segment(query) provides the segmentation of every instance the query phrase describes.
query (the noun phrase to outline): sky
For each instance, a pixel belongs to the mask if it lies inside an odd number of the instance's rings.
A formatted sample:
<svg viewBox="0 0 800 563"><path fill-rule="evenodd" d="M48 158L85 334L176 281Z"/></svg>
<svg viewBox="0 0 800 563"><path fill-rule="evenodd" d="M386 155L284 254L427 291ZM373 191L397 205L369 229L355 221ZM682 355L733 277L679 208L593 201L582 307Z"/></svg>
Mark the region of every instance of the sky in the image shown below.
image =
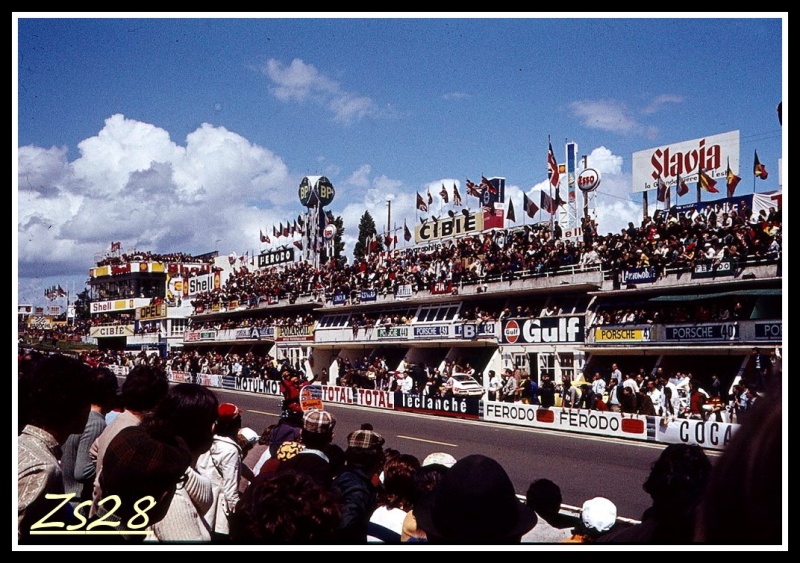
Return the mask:
<svg viewBox="0 0 800 563"><path fill-rule="evenodd" d="M440 187L457 185L466 206L477 209L477 200L465 195L466 178L503 177L521 225L523 192L536 201L547 184L548 138L559 162L564 163L564 144L570 140L602 178L594 209L600 234L615 232L642 218L642 194L631 191L632 154L646 149L739 130L741 192L781 190L779 166L788 135L788 107L779 123L776 106L787 97L788 12L680 15L627 14L565 15L465 13L415 14L195 14L59 14L14 12L12 193L17 303L49 305L43 290L56 284L73 294L84 289L90 267L118 240L123 250L252 255L279 245L260 243L259 234L304 212L297 191L304 176L323 175L330 179L336 194L328 209L344 220L346 253L351 256L360 218L368 210L381 231L391 215L391 228L419 224L415 193L434 195L433 215L455 208L441 203ZM753 180L751 155L755 152L770 174L767 180Z"/></svg>

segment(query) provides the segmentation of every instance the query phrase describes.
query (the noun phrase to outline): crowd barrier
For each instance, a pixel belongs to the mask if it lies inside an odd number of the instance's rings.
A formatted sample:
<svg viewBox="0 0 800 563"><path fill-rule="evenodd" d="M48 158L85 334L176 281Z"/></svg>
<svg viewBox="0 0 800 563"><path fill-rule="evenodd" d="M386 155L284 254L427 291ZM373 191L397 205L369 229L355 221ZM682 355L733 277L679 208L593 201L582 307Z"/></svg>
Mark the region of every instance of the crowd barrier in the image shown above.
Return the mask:
<svg viewBox="0 0 800 563"><path fill-rule="evenodd" d="M486 421L495 423L668 444L674 443L695 444L707 449L724 450L740 424L670 417L649 416L574 408L554 407L546 408L517 402L509 403L466 397L433 397L395 392L317 384L310 386L314 396L324 403L357 405L370 408L421 413L450 417ZM280 381L256 379L238 379L233 376L201 374L172 370L167 373L171 382L192 382L207 386L280 397ZM109 366L117 376L127 375L128 367Z"/></svg>

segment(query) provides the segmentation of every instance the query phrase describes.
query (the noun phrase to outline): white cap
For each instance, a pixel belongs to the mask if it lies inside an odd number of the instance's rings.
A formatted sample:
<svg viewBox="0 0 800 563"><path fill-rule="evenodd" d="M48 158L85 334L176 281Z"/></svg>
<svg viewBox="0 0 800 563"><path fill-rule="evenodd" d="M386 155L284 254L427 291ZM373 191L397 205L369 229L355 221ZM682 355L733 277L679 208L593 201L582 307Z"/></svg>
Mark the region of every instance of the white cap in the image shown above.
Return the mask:
<svg viewBox="0 0 800 563"><path fill-rule="evenodd" d="M615 524L617 516L617 509L614 503L608 499L603 497L595 497L584 502L581 514L581 518L586 527L594 529L600 532L607 531Z"/></svg>

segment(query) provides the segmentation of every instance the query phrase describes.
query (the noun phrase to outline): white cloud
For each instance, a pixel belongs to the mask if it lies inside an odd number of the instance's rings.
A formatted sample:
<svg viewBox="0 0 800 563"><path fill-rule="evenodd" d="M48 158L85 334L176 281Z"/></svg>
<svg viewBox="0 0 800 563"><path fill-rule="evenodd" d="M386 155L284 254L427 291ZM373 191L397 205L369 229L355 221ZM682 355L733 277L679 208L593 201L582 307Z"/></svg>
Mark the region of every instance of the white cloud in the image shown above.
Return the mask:
<svg viewBox="0 0 800 563"><path fill-rule="evenodd" d="M611 100L583 100L570 103L569 107L573 115L581 119L585 127L626 134L638 131L642 128L631 115L626 105L622 102Z"/></svg>
<svg viewBox="0 0 800 563"><path fill-rule="evenodd" d="M271 59L267 62L264 72L273 83L270 90L276 98L282 101L295 101L302 102L311 101L327 108L332 112L334 121L346 124L377 114L377 108L373 101L368 97L343 90L339 83L323 75L312 64L307 64L299 59L294 59L287 67L275 59Z"/></svg>
<svg viewBox="0 0 800 563"><path fill-rule="evenodd" d="M684 98L683 96L668 94L664 94L656 97L649 105L641 111L646 114L650 114L658 112L667 104L680 103L684 103Z"/></svg>

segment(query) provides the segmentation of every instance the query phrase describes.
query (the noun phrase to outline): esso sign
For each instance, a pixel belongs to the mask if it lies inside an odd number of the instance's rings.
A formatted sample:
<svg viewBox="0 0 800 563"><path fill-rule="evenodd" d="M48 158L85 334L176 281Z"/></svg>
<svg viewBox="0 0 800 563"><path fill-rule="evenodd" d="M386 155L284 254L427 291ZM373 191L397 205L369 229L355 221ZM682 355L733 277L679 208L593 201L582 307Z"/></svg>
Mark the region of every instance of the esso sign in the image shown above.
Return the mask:
<svg viewBox="0 0 800 563"><path fill-rule="evenodd" d="M337 229L334 224L329 224L324 228L323 235L326 240L330 240L336 235Z"/></svg>
<svg viewBox="0 0 800 563"><path fill-rule="evenodd" d="M506 339L509 343L516 343L519 338L520 334L520 328L517 322L513 319L508 321L504 329L504 335Z"/></svg>
<svg viewBox="0 0 800 563"><path fill-rule="evenodd" d="M596 190L600 183L600 174L596 169L586 168L578 176L578 181L577 181L579 189L587 193Z"/></svg>

